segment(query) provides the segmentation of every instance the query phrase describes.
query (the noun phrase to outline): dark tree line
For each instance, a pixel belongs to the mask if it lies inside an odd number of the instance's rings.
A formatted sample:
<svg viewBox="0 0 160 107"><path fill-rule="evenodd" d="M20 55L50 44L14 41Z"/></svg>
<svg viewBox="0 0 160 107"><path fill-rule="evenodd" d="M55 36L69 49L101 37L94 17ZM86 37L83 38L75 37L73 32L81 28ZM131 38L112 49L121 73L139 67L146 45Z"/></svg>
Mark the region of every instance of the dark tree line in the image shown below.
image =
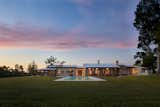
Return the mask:
<svg viewBox="0 0 160 107"><path fill-rule="evenodd" d="M29 76L36 75L40 75L44 74L42 72L38 70L38 65L34 62L36 61L31 61L33 62L29 63L27 68L25 72L25 70L23 66L18 64L15 65L14 69L9 67L10 66L0 66L0 77L8 77L23 76ZM64 61L58 61L56 57L52 56L50 56L45 62L47 66L47 68L48 68L54 65L58 65L60 67L66 62ZM56 76L57 71L54 71L55 73Z"/></svg>
<svg viewBox="0 0 160 107"><path fill-rule="evenodd" d="M16 64L14 68L14 69L8 66L0 66L0 77L8 77L23 76L27 76L36 75L40 75L40 72L38 72L38 68L37 64L33 61L33 62L29 64L27 70L25 71L24 67L22 65Z"/></svg>
<svg viewBox="0 0 160 107"><path fill-rule="evenodd" d="M28 73L25 73L22 65L19 66L18 64L19 68L19 69L14 68L16 69L11 68L8 66L0 66L0 77L9 77L22 76L28 76Z"/></svg>

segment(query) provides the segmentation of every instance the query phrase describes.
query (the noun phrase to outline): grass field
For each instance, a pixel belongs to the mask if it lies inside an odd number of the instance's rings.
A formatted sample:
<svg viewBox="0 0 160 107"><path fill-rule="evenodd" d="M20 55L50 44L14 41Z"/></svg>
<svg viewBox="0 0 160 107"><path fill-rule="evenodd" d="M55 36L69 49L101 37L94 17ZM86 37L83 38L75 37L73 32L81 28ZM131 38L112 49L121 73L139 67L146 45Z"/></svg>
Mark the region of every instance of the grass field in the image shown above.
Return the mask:
<svg viewBox="0 0 160 107"><path fill-rule="evenodd" d="M158 76L147 76L133 77L129 76L131 77L116 78L118 77L106 77L107 81L105 82L55 82L54 83L53 78L45 77L26 77L6 78L1 78L0 81L0 107L160 107L160 77Z"/></svg>

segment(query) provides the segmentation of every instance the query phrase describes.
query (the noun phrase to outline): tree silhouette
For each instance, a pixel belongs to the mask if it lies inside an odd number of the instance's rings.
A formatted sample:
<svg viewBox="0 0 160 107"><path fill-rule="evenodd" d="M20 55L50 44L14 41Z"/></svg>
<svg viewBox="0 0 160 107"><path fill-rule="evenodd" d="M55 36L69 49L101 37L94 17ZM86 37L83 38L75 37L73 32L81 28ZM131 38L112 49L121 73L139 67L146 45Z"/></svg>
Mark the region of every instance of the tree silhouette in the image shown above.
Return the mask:
<svg viewBox="0 0 160 107"><path fill-rule="evenodd" d="M157 29L157 24L159 24L160 22L160 2L159 4L158 0L141 0L137 6L136 13L135 11L135 16L134 25L139 32L138 42L138 46L137 46L141 51L136 53L135 58L137 59L136 63L139 63L141 65L146 66L145 63L146 65L145 58L150 59L149 61L148 59L147 62L150 61L150 65L146 67L151 68L154 73L156 67L155 64L156 62L155 57L159 56L155 50L157 50L156 45L158 45L157 42L155 42L157 38L155 37L157 37L154 32L155 32L155 29ZM152 59L154 59L154 63ZM148 57L150 58L147 58Z"/></svg>
<svg viewBox="0 0 160 107"><path fill-rule="evenodd" d="M37 71L38 67L36 63L35 62L35 61L34 61L28 65L28 72L32 75L38 75L38 69Z"/></svg>
<svg viewBox="0 0 160 107"><path fill-rule="evenodd" d="M58 62L56 57L52 56L51 56L48 58L47 59L45 62L45 63L50 65L54 65Z"/></svg>
<svg viewBox="0 0 160 107"><path fill-rule="evenodd" d="M56 57L55 56L51 56L48 58L47 59L45 62L46 63L48 68L53 65L60 67L59 68L62 67L64 63L67 63L64 61L58 61ZM56 68L55 72L54 70L55 77L57 75L58 69L57 71L58 68Z"/></svg>

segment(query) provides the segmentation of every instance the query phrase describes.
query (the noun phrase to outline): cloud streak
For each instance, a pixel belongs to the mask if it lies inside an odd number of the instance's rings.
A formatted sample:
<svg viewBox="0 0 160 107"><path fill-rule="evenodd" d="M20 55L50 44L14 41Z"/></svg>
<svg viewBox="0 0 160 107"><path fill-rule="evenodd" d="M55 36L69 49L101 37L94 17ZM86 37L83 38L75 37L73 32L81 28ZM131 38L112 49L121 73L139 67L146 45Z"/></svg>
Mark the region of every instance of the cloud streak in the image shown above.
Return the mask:
<svg viewBox="0 0 160 107"><path fill-rule="evenodd" d="M80 6L86 6L84 7L88 6L92 5L92 4L94 0L69 0L72 2Z"/></svg>
<svg viewBox="0 0 160 107"><path fill-rule="evenodd" d="M83 31L82 27L76 27L66 32L55 32L51 29L48 29L30 26L22 25L9 26L4 24L1 24L0 27L0 48L25 48L34 49L53 50L66 50L84 48L128 48L135 47L135 43L127 40L128 41L123 41L123 42L115 40L111 37L110 36L106 36L96 35L98 36L89 35L81 33Z"/></svg>

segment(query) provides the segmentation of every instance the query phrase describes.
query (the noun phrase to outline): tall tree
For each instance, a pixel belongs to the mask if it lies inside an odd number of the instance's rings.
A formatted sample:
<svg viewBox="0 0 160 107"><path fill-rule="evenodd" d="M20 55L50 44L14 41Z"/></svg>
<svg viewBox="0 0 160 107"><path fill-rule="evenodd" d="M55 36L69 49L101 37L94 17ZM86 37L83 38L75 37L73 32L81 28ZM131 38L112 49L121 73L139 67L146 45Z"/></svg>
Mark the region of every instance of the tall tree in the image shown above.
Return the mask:
<svg viewBox="0 0 160 107"><path fill-rule="evenodd" d="M38 73L38 69L37 71L38 67L36 63L35 62L35 61L34 61L28 65L28 72L32 75L37 75Z"/></svg>
<svg viewBox="0 0 160 107"><path fill-rule="evenodd" d="M139 32L138 42L138 46L137 47L143 51L137 52L137 55L134 57L138 60L135 62L141 63L141 65L146 66L149 68L151 68L146 65L149 63L150 63L152 67L151 67L154 72L155 66L154 68L155 64L154 64L156 62L155 58L157 55L156 51L155 53L157 43L155 42L157 38L156 37L155 32L154 34L156 27L157 29L157 24L160 23L160 4L159 0L141 0L137 6L137 8L135 14L134 26L136 27ZM154 63L153 62L154 60Z"/></svg>
<svg viewBox="0 0 160 107"><path fill-rule="evenodd" d="M61 60L60 65L64 65L62 64L66 63L66 61L62 61Z"/></svg>
<svg viewBox="0 0 160 107"><path fill-rule="evenodd" d="M154 55L154 53L148 53L148 55L143 57L143 61L142 66L144 67L148 67L148 69L153 71L153 73L155 73L155 69L153 68L156 68L156 59L157 59Z"/></svg>
<svg viewBox="0 0 160 107"><path fill-rule="evenodd" d="M24 68L23 65L15 64L15 71L18 72L24 72Z"/></svg>
<svg viewBox="0 0 160 107"><path fill-rule="evenodd" d="M159 22L154 30L154 34L156 35L155 40L156 45L157 43L157 50L156 48L157 56L157 69L159 74L160 72L160 24Z"/></svg>
<svg viewBox="0 0 160 107"><path fill-rule="evenodd" d="M44 62L49 65L54 65L58 62L56 57L52 56L51 56L48 58L46 58L48 59Z"/></svg>
<svg viewBox="0 0 160 107"><path fill-rule="evenodd" d="M19 65L17 64L15 64L15 71L17 71L18 73L19 69Z"/></svg>
<svg viewBox="0 0 160 107"><path fill-rule="evenodd" d="M59 67L59 68L63 66L64 63L67 63L64 61L58 61L56 57L55 56L51 56L48 58L47 59L45 62L46 63L48 68L53 65L55 65ZM56 76L58 71L57 68L54 72L55 76Z"/></svg>
<svg viewBox="0 0 160 107"><path fill-rule="evenodd" d="M60 65L62 65L67 62L63 61L58 61L56 57L55 56L51 56L48 58L47 59L45 62L47 65L57 65L55 64Z"/></svg>
<svg viewBox="0 0 160 107"><path fill-rule="evenodd" d="M19 68L20 72L24 72L24 68L23 65L19 65Z"/></svg>

